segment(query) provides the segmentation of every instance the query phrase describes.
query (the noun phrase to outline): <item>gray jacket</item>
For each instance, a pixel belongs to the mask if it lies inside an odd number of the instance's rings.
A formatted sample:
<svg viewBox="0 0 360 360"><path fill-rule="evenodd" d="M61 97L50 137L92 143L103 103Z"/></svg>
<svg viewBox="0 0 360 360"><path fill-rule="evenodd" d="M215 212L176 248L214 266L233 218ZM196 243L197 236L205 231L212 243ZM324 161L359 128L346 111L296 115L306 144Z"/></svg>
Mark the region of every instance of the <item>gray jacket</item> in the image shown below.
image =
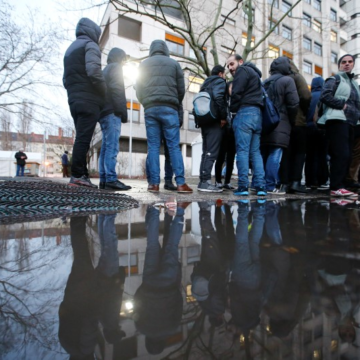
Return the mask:
<svg viewBox="0 0 360 360"><path fill-rule="evenodd" d="M165 42L161 40L156 40L151 43L149 57L140 64L139 69L139 77L136 84L136 94L139 101L144 106L145 110L155 106L167 106L178 110L181 104L185 94L185 88L183 72L178 62L169 57L169 51Z"/></svg>

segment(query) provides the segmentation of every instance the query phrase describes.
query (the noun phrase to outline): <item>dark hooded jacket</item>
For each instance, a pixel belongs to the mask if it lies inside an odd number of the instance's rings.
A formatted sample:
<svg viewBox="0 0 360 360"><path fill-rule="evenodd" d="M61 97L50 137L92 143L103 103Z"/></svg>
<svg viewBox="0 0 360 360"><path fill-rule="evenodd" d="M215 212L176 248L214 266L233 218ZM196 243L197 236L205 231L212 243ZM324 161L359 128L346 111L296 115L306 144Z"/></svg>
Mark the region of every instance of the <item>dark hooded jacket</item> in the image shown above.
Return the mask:
<svg viewBox="0 0 360 360"><path fill-rule="evenodd" d="M230 110L232 113L236 113L241 107L248 106L254 106L263 107L263 98L260 79L262 75L261 71L252 63L246 61L244 64L238 67L235 73L232 90Z"/></svg>
<svg viewBox="0 0 360 360"><path fill-rule="evenodd" d="M313 118L315 113L316 105L318 104L322 90L324 82L324 79L321 77L316 77L312 79L311 88L311 96L312 94L310 106L307 115L307 126L314 126Z"/></svg>
<svg viewBox="0 0 360 360"><path fill-rule="evenodd" d="M212 99L216 105L217 115L218 120L227 120L227 109L226 92L227 88L226 84L226 80L217 75L212 75L205 80L201 87L200 91L206 91L212 94Z"/></svg>
<svg viewBox="0 0 360 360"><path fill-rule="evenodd" d="M162 40L156 40L151 43L149 57L140 64L139 69L139 77L136 84L136 94L139 101L144 106L145 110L155 106L167 106L178 110L181 104L185 94L185 88L183 72L178 62L169 57L169 51L166 43Z"/></svg>
<svg viewBox="0 0 360 360"><path fill-rule="evenodd" d="M289 75L291 74L289 58L285 57L280 57L271 62L270 71L271 76L264 82L264 85L267 90L269 96L279 111L280 113L280 123L270 134L266 135L261 138L261 144L279 147L287 148L290 140L291 125L291 121L294 121L299 107L299 98L294 80Z"/></svg>
<svg viewBox="0 0 360 360"><path fill-rule="evenodd" d="M309 89L306 81L304 77L300 74L298 69L292 61L290 63L292 73L291 75L295 82L300 101L299 105L299 109L296 116L295 122L295 126L306 126L306 118L309 108L311 100L311 93Z"/></svg>
<svg viewBox="0 0 360 360"><path fill-rule="evenodd" d="M76 39L67 50L64 57L64 67L63 84L67 91L69 104L76 102L91 102L97 104L102 107L104 105L106 93L106 85L104 77L101 70L101 53L98 44L101 32L101 28L88 18L82 18L78 23L76 29Z"/></svg>
<svg viewBox="0 0 360 360"><path fill-rule="evenodd" d="M126 52L121 49L117 48L113 48L109 53L107 61L108 64L103 71L103 73L107 86L107 92L106 103L101 113L100 118L101 118L112 113L121 118L122 123L127 123L127 105L124 85L122 63L126 56Z"/></svg>

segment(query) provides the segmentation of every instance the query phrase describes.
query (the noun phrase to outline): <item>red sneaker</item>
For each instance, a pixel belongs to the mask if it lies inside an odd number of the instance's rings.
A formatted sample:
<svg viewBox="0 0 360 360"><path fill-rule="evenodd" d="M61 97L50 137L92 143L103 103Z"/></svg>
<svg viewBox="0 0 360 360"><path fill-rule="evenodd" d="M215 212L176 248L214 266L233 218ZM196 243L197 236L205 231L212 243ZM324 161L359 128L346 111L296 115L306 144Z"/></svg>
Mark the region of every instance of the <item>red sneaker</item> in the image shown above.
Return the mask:
<svg viewBox="0 0 360 360"><path fill-rule="evenodd" d="M353 192L347 190L343 188L341 189L335 190L331 190L330 195L334 197L349 197L349 196L353 197L357 195Z"/></svg>

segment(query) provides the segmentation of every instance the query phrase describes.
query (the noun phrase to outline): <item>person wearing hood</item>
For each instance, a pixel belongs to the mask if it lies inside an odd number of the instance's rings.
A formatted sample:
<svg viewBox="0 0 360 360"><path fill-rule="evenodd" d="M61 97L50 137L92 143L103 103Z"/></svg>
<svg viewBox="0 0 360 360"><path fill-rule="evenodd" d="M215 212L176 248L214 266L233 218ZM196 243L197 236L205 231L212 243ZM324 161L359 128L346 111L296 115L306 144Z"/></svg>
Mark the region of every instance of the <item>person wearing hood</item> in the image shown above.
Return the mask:
<svg viewBox="0 0 360 360"><path fill-rule="evenodd" d="M185 93L185 85L183 72L178 62L169 57L169 50L164 40L154 40L150 46L149 57L140 64L139 69L139 76L136 85L136 94L138 99L143 106L145 111L145 122L147 135L148 153L146 161L146 167L148 183L148 191L153 192L159 192L160 176L160 167L159 160L162 135L164 136L168 149L177 187L178 193L191 193L192 189L186 184L185 179L184 164L180 146L179 112Z"/></svg>
<svg viewBox="0 0 360 360"><path fill-rule="evenodd" d="M294 63L290 61L291 72L290 76L294 79L299 98L299 108L295 118L291 119L292 127L290 137L290 142L288 148L283 153L279 174L282 190L286 192L299 193L307 193L306 186L301 184L302 175L305 162L306 150L306 117L311 101L311 93L304 77L300 74L298 69Z"/></svg>
<svg viewBox="0 0 360 360"><path fill-rule="evenodd" d="M345 179L348 173L351 160L351 156L353 148L355 127L360 118L360 93L358 85L354 79L353 69L355 64L355 57L347 53L339 59L338 64L339 71L337 75L326 79L320 99L323 104L323 114L317 123L326 126L326 133L329 143L330 167L330 195L336 197L351 196L355 196L354 193L345 189ZM341 81L337 81L336 76Z"/></svg>
<svg viewBox="0 0 360 360"><path fill-rule="evenodd" d="M221 129L226 123L227 116L226 91L225 68L220 65L216 65L211 72L211 76L205 80L201 87L200 92L205 91L210 93L214 102L217 115L217 122L201 126L202 144L202 152L199 175L200 181L197 190L203 192L222 192L223 189L211 184L211 173L214 163L217 158L219 152L221 141L222 132Z"/></svg>
<svg viewBox="0 0 360 360"><path fill-rule="evenodd" d="M105 103L107 89L104 77L101 68L101 52L98 44L101 33L100 27L90 19L86 18L82 18L78 23L76 29L76 39L67 50L64 57L64 65L63 84L67 91L69 107L75 125L76 135L73 150L70 185L80 186L84 186L92 188L98 187L90 182L86 159L87 154L96 124L99 120L101 111Z"/></svg>
<svg viewBox="0 0 360 360"><path fill-rule="evenodd" d="M316 77L312 80L311 87L311 92L312 96L310 106L307 115L307 142L306 151L305 172L306 186L315 189L326 184L329 174L327 160L327 143L324 130L317 127L314 121L314 117L317 105L319 102L324 82L323 77Z"/></svg>
<svg viewBox="0 0 360 360"><path fill-rule="evenodd" d="M119 141L121 130L121 123L127 123L127 106L124 83L122 66L126 58L126 52L119 48L114 48L110 50L107 61L107 65L103 71L108 90L105 105L101 112L99 121L102 132L102 142L99 160L100 189L113 190L128 190L132 188L118 180L116 172L117 157L119 150Z"/></svg>
<svg viewBox="0 0 360 360"><path fill-rule="evenodd" d="M234 130L236 146L238 177L238 187L234 192L235 195L242 196L248 196L249 179L248 181L249 159L251 160L253 176L252 183L258 196L264 196L267 194L265 188L265 175L262 157L260 151L260 137L262 129L262 108L264 104L263 99L261 80L262 73L255 65L249 62L245 63L240 55L235 54L229 57L226 64L234 79L231 96L230 111L236 114L233 120L232 126Z"/></svg>
<svg viewBox="0 0 360 360"><path fill-rule="evenodd" d="M286 193L277 187L279 184L279 171L283 150L289 146L291 129L291 122L294 122L299 106L299 98L294 79L289 76L291 74L290 61L287 57L283 56L276 59L271 63L270 70L270 77L264 83L264 87L267 89L268 95L276 106L280 113L280 124L269 134L262 136L261 141L261 150L264 161L265 167L266 190L276 195L282 195Z"/></svg>

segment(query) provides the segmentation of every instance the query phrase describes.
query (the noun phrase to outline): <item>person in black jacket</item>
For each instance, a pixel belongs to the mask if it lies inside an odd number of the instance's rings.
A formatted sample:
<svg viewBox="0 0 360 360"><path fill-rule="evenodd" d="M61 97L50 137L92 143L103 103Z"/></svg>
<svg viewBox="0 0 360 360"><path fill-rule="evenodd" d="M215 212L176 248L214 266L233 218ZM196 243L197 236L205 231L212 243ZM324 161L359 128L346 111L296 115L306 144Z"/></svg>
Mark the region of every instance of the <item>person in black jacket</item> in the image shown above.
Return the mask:
<svg viewBox="0 0 360 360"><path fill-rule="evenodd" d="M175 178L177 185L177 191L181 193L191 193L192 189L185 183L185 173L183 159L180 147L179 111L185 94L185 85L183 72L178 62L169 57L169 50L164 40L154 40L150 46L149 57L140 64L139 69L139 76L136 85L136 94L138 99L145 109L145 120L147 136L148 152L146 164L148 183L148 191L153 192L159 192L160 176L160 169L159 158L162 134L164 136L169 152L172 167L175 174Z"/></svg>
<svg viewBox="0 0 360 360"><path fill-rule="evenodd" d="M27 157L23 149L20 149L15 155L17 166L16 176L24 176L24 170L26 162Z"/></svg>
<svg viewBox="0 0 360 360"><path fill-rule="evenodd" d="M207 78L201 87L200 91L206 91L210 93L212 101L214 101L215 107L217 111L217 122L201 126L202 144L202 152L199 175L200 181L198 185L198 191L205 192L222 192L223 189L211 184L211 172L215 161L218 155L220 147L222 134L221 129L226 123L227 115L226 92L225 67L217 65L211 70L211 76Z"/></svg>
<svg viewBox="0 0 360 360"><path fill-rule="evenodd" d="M291 72L289 59L285 56L275 59L270 66L270 72L271 76L264 82L264 86L267 90L268 94L280 113L280 124L269 134L262 136L261 141L261 150L264 162L265 170L266 190L275 194L282 195L286 193L281 191L277 187L279 184L279 170L283 149L288 147L290 139L291 127L291 121L294 122L299 104L299 98L294 80L288 76Z"/></svg>
<svg viewBox="0 0 360 360"><path fill-rule="evenodd" d="M101 28L88 18L82 18L78 23L76 29L76 39L67 50L64 57L64 67L63 84L67 91L69 105L71 114L74 120L76 132L76 136L73 151L70 185L75 185L96 188L98 187L91 183L86 163L86 157L95 127L100 117L100 113L105 103L106 92L107 90L105 80L101 70L101 55L98 43L101 32Z"/></svg>
<svg viewBox="0 0 360 360"><path fill-rule="evenodd" d="M107 61L108 64L103 71L103 73L107 86L107 94L106 103L101 112L99 121L102 132L102 142L99 160L100 188L111 190L128 190L132 187L126 185L117 179L116 169L117 157L119 150L119 141L121 130L121 123L127 123L127 108L122 66L123 63L126 58L126 52L118 48L114 48L110 50Z"/></svg>
<svg viewBox="0 0 360 360"><path fill-rule="evenodd" d="M240 55L231 55L227 61L227 66L234 78L231 98L230 111L235 114L232 125L235 135L237 157L238 179L238 188L233 194L243 196L247 196L249 183L248 177L249 163L249 157L252 163L253 177L252 182L258 196L264 196L267 194L265 188L265 176L262 158L260 152L260 137L262 129L262 117L263 97L261 84L261 80L262 73L255 65L249 62L244 63Z"/></svg>

